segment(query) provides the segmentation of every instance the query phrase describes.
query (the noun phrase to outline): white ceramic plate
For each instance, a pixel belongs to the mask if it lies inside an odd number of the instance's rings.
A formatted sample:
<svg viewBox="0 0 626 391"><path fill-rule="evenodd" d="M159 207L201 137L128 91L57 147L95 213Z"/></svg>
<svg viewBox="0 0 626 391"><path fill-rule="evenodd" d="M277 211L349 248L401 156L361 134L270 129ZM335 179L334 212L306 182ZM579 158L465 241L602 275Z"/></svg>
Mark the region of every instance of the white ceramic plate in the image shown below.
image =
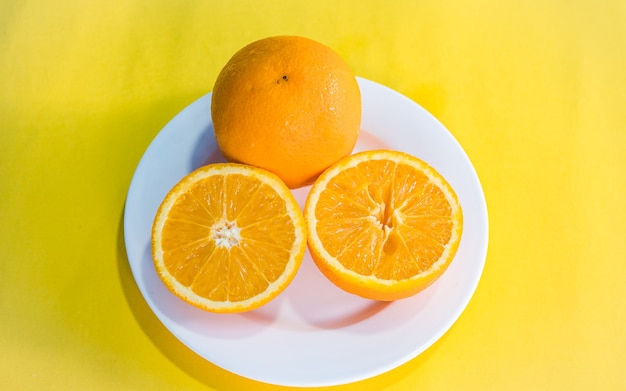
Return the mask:
<svg viewBox="0 0 626 391"><path fill-rule="evenodd" d="M216 146L210 113L211 93L207 94L189 106L168 123L147 149L134 174L126 200L124 223L125 242L132 273L143 296L160 321L183 343L205 359L233 373L259 381L280 385L313 387L343 384L365 379L390 370L417 356L443 335L460 316L477 287L485 262L488 240L488 222L485 198L477 175L465 152L449 132L430 114L414 102L385 86L359 78L363 102L362 130L356 150L387 148L405 151L425 160L441 173L456 190L464 212L464 230L458 253L446 273L429 288L409 299L388 303L370 301L343 292L327 281L316 268L308 253L299 272L289 287L277 298L265 306L249 313L229 315L212 314L196 309L172 295L159 280L152 263L150 248L151 225L159 204L171 187L185 175L201 165L223 160ZM294 191L302 206L309 188Z"/></svg>

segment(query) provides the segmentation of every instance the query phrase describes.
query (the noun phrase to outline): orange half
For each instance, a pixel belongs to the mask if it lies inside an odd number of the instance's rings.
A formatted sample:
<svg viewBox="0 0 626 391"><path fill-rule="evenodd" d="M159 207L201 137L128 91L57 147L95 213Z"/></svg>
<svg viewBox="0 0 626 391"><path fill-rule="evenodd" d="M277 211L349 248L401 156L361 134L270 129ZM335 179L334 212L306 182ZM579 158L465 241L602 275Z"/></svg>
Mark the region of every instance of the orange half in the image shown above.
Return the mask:
<svg viewBox="0 0 626 391"><path fill-rule="evenodd" d="M285 184L275 175L264 170L235 163L206 165L184 177L167 195L157 211L152 230L152 251L155 268L163 283L177 296L195 306L211 312L240 312L255 309L270 301L285 289L294 277L301 263L306 247L306 233L302 213L295 199Z"/></svg>
<svg viewBox="0 0 626 391"><path fill-rule="evenodd" d="M313 185L306 201L304 214L308 233L308 245L313 259L325 276L342 289L366 298L387 301L409 297L421 291L441 276L453 260L461 239L463 223L462 209L456 194L447 181L427 163L411 155L397 151L379 150L358 153L345 158L325 171Z"/></svg>

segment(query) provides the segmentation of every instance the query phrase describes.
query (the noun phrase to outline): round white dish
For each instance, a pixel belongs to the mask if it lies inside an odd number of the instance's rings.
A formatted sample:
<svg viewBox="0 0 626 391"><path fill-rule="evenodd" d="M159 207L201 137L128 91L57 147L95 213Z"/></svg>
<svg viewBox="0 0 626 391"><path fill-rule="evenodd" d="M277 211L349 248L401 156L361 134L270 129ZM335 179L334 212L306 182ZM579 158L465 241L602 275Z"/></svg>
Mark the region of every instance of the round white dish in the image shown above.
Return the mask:
<svg viewBox="0 0 626 391"><path fill-rule="evenodd" d="M210 162L224 161L215 143L210 112L211 92L187 107L167 124L149 146L137 167L127 195L124 216L124 238L130 267L139 289L155 315L179 340L203 358L233 373L259 381L279 385L308 387L344 384L368 378L388 371L414 358L438 340L460 316L475 291L484 267L488 242L488 218L484 194L475 170L461 146L444 126L415 102L380 84L359 77L363 103L362 132L355 150L386 148L408 152L426 161L442 174L457 192L464 214L464 231L456 257L444 275L426 290L410 298L390 303L373 302L341 291L323 277L307 254L295 279L281 295L264 307L248 313L227 315L208 313L190 306L170 293L157 277L151 258L150 244L151 226L158 206L171 187L192 170ZM293 191L302 206L308 191L307 187Z"/></svg>

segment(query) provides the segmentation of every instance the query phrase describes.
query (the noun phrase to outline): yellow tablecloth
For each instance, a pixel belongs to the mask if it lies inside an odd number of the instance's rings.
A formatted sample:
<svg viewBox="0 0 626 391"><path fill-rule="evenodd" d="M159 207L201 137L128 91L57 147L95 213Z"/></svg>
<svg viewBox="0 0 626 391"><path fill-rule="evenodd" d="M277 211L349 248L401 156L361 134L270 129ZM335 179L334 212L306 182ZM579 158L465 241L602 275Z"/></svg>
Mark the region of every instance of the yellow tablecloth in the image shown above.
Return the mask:
<svg viewBox="0 0 626 391"><path fill-rule="evenodd" d="M210 90L221 67L238 48L260 37L294 33L318 40L337 50L360 76L385 84L417 101L448 127L472 159L484 187L490 218L490 245L483 277L472 300L456 324L425 353L390 372L336 390L484 390L626 389L626 200L626 1L473 1L199 1L3 0L0 6L0 390L212 389L217 390L268 390L276 388L236 376L201 359L173 337L149 310L131 275L122 234L124 201L134 169L150 141L175 114Z"/></svg>

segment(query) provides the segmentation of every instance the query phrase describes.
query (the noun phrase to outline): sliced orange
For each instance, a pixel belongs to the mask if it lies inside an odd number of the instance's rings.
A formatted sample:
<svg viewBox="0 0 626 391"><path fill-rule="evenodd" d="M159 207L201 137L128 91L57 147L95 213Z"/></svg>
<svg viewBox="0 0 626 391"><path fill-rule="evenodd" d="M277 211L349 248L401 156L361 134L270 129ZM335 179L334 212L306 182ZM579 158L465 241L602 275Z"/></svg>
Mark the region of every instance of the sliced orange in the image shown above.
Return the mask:
<svg viewBox="0 0 626 391"><path fill-rule="evenodd" d="M313 259L325 276L342 289L369 299L388 301L409 297L423 290L443 274L453 259L458 248L462 233L463 220L461 206L453 189L441 175L425 162L411 155L397 151L382 150L361 152L343 159L325 171L313 185L306 201L304 214L308 233L308 245Z"/></svg>
<svg viewBox="0 0 626 391"><path fill-rule="evenodd" d="M208 311L228 313L248 311L260 307L280 294L293 279L302 261L306 248L306 231L300 207L286 185L275 175L262 169L233 163L207 165L189 174L171 189L157 211L152 230L152 251L155 268L164 284L176 295L190 304Z"/></svg>

